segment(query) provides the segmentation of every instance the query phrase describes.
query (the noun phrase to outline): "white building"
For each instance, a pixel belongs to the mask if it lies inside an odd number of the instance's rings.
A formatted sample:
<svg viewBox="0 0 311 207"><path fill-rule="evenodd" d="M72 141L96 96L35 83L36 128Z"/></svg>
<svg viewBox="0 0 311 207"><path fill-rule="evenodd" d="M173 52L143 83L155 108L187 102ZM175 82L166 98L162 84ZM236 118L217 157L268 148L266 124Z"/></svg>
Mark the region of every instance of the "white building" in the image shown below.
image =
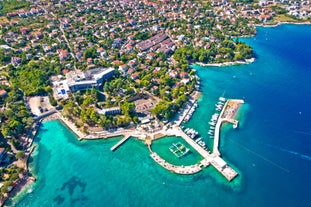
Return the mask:
<svg viewBox="0 0 311 207"><path fill-rule="evenodd" d="M71 71L66 74L66 79L62 81L61 77L54 77L50 80L52 80L54 94L54 98L57 100L62 99L67 99L68 97L68 92L74 92L80 90L85 90L89 88L97 88L103 85L104 81L112 77L113 76L115 71L114 68L97 68L92 70L84 71L79 70Z"/></svg>
<svg viewBox="0 0 311 207"><path fill-rule="evenodd" d="M79 90L85 90L89 88L97 88L102 85L103 85L103 81L108 79L112 77L114 74L114 68L98 68L86 71L75 70L77 71L72 71L66 74L66 78L69 89L73 92Z"/></svg>

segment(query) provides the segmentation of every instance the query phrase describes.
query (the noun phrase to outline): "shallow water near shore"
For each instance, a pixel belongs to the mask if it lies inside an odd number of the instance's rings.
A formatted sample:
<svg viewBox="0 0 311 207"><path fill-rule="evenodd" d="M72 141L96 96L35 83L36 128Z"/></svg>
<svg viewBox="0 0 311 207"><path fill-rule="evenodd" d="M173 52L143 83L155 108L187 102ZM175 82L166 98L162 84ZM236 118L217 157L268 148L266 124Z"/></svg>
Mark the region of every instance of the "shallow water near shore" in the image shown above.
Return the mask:
<svg viewBox="0 0 311 207"><path fill-rule="evenodd" d="M257 57L253 64L223 67L194 67L202 81L202 95L198 107L191 120L184 126L196 129L211 148L213 140L207 134L209 127L208 123L215 110L215 105L220 97L244 99L246 103L239 111L237 116L240 122L239 129L234 130L229 123L224 126L221 135L220 150L224 159L239 172L239 176L232 182L228 182L211 166L196 175L175 175L162 168L150 158L148 149L143 142L132 138L112 153L109 148L118 142L119 138L79 142L74 135L58 121L47 121L42 124L35 142L38 146L33 156L32 170L39 180L16 197L11 205L18 206L182 206L256 206L311 206L311 190L309 184L311 180L311 131L309 126L311 122L311 65L309 59L311 55L311 25L282 25L274 28L259 28L256 37L241 39L253 46ZM153 150L166 152L168 146L160 139ZM188 162L196 162L196 158Z"/></svg>

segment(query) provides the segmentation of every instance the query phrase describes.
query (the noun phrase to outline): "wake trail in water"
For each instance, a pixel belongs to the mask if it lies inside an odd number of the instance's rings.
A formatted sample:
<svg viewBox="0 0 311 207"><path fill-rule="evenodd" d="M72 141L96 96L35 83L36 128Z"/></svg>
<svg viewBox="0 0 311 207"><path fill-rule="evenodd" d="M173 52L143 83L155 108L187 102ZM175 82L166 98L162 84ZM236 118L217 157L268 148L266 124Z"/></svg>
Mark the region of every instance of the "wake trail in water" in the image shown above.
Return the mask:
<svg viewBox="0 0 311 207"><path fill-rule="evenodd" d="M290 154L294 155L302 159L309 161L311 161L311 157L307 155L302 154L294 151L289 150L279 147L268 144L267 145L268 147L276 149L281 151L286 152Z"/></svg>
<svg viewBox="0 0 311 207"><path fill-rule="evenodd" d="M225 138L228 140L234 143L239 145L240 146L245 150L253 154L267 162L284 171L285 172L289 173L290 171L287 169L278 164L263 156L250 149L243 145L239 143L232 140L233 139Z"/></svg>
<svg viewBox="0 0 311 207"><path fill-rule="evenodd" d="M302 131L292 131L295 133L306 135L311 136L311 133Z"/></svg>

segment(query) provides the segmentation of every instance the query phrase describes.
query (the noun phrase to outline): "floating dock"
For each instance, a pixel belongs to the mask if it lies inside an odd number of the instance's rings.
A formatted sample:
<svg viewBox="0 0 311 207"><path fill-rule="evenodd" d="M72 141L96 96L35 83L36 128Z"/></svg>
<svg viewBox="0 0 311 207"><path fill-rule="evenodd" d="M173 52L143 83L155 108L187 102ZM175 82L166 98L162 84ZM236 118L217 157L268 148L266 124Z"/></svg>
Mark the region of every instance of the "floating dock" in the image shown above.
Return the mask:
<svg viewBox="0 0 311 207"><path fill-rule="evenodd" d="M111 146L111 151L114 151L120 146L127 141L130 137L129 135L125 135L127 136L123 136L125 137L123 138L116 144L112 147Z"/></svg>

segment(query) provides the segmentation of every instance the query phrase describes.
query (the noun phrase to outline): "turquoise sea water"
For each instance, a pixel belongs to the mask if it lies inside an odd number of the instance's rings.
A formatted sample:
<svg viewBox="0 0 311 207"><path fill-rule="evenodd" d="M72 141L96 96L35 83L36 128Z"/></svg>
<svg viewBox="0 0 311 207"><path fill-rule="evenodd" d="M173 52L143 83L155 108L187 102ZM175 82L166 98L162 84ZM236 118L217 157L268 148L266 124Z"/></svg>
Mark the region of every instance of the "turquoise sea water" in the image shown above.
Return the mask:
<svg viewBox="0 0 311 207"><path fill-rule="evenodd" d="M114 152L109 149L118 139L79 142L73 134L58 121L44 122L36 139L37 148L32 161L34 174L38 177L38 181L19 195L11 205L18 206L181 206L242 206L303 206L311 206L311 130L310 126L311 120L311 26L303 25L283 25L275 28L258 28L257 36L242 40L252 45L256 54L256 60L253 64L220 68L216 67L203 68L195 67L201 79L203 95L199 103L199 107L190 121L186 126L195 128L209 142L207 133L209 120L214 112L214 105L222 94L228 98L244 98L246 103L239 112L240 128L234 131L229 124L222 129L220 149L224 157L241 175L229 184L212 166L198 174L189 176L175 175L161 168L150 158L148 148L140 141L131 139ZM159 139L155 150L165 154L168 143Z"/></svg>

